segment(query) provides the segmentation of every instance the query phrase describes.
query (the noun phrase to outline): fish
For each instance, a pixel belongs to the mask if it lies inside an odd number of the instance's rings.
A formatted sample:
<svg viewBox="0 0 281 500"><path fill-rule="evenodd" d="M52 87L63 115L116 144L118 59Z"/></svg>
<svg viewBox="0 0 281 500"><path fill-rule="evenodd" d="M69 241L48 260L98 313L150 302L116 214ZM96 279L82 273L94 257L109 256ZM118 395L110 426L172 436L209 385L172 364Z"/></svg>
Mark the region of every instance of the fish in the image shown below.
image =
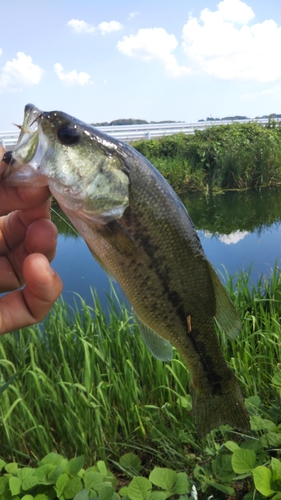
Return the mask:
<svg viewBox="0 0 281 500"><path fill-rule="evenodd" d="M192 399L192 414L196 431L201 438L220 425L227 424L242 431L250 430L249 417L236 376L223 357L216 328L216 322L230 339L234 339L241 329L241 321L221 281L205 254L194 226L186 209L172 188L152 164L132 147L61 111L43 112L30 103L25 108L23 123L17 144L7 163L4 182L13 186L39 186L48 185L51 193L87 244L94 257L111 277L118 282L131 305L143 340L154 356L160 360L167 361L173 357L173 347L178 350L190 374L190 392Z"/></svg>

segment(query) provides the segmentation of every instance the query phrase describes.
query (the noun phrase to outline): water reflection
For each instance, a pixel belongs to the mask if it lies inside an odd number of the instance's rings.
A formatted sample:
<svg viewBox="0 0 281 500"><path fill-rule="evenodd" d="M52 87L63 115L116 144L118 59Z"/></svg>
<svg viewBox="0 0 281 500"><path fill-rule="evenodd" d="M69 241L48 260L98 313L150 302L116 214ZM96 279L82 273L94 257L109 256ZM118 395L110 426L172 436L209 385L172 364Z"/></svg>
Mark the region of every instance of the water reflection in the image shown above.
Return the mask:
<svg viewBox="0 0 281 500"><path fill-rule="evenodd" d="M225 268L230 275L242 270L246 270L252 264L252 280L257 280L261 273L269 274L276 261L281 268L281 189L264 189L260 191L231 192L214 196L206 196L199 194L186 194L182 199L195 225L207 256L217 270L221 271ZM93 258L86 244L77 234L71 225L64 223L61 217L54 214L53 219L59 229L58 249L54 264L55 269L60 273L64 283L63 297L71 304L76 293L82 296L88 303L92 303L90 287L95 288L103 305L106 306L107 300L106 293L110 294L111 284L106 274ZM116 284L117 293L121 294L120 287Z"/></svg>
<svg viewBox="0 0 281 500"><path fill-rule="evenodd" d="M281 260L281 189L267 189L256 191L230 192L220 195L207 196L190 194L184 196L183 201L196 227L204 249L209 259L217 270L222 270L223 266L232 275L239 271L246 270L252 265L252 280L256 281L262 273L268 275L276 262L280 268Z"/></svg>
<svg viewBox="0 0 281 500"><path fill-rule="evenodd" d="M224 234L218 234L217 236L219 241L226 244L235 244L246 237L249 233L246 231L242 231L238 230L228 235ZM208 231L204 231L204 236L207 237L212 237L212 233Z"/></svg>
<svg viewBox="0 0 281 500"><path fill-rule="evenodd" d="M265 229L281 222L281 188L265 188L258 191L253 190L237 191L227 192L223 194L206 196L202 194L192 193L184 195L182 199L197 229L203 229L213 234L221 234L229 235L238 231L255 232L260 233Z"/></svg>

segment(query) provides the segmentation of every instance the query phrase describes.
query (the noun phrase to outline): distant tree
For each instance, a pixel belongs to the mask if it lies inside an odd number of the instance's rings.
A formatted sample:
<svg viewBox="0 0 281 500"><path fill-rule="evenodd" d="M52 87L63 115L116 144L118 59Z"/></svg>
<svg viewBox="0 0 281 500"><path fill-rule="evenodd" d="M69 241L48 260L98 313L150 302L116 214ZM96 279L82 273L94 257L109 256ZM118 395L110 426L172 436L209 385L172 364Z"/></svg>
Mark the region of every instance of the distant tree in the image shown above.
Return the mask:
<svg viewBox="0 0 281 500"><path fill-rule="evenodd" d="M91 123L89 124L95 127L103 126L107 126L111 125L107 122L98 122L96 123Z"/></svg>
<svg viewBox="0 0 281 500"><path fill-rule="evenodd" d="M153 121L149 122L145 120L139 119L128 119L122 118L124 119L119 119L111 121L112 122L107 122L91 123L92 126L97 126L95 127L104 126L128 125L145 124L149 124L174 123L183 123L181 122L177 122L173 120Z"/></svg>
<svg viewBox="0 0 281 500"><path fill-rule="evenodd" d="M121 119L113 120L114 121L110 122L110 125L130 125L141 124L145 124L149 123L145 120L137 119L127 119L123 118L125 119Z"/></svg>
<svg viewBox="0 0 281 500"><path fill-rule="evenodd" d="M119 119L111 121L110 123L106 122L92 124L92 125L97 126L107 126L126 125L144 124L148 124L149 123L145 120L137 119L128 119L122 118L124 119Z"/></svg>
<svg viewBox="0 0 281 500"><path fill-rule="evenodd" d="M281 114L271 113L273 114L260 116L254 117L257 119L272 119L279 118L277 119L281 118Z"/></svg>
<svg viewBox="0 0 281 500"><path fill-rule="evenodd" d="M220 120L229 120L227 121L234 120L243 120L250 119L246 116L234 115L236 116L232 116L224 117Z"/></svg>
<svg viewBox="0 0 281 500"><path fill-rule="evenodd" d="M163 120L161 121L151 121L148 123L153 124L171 123L186 123L182 121L167 120Z"/></svg>

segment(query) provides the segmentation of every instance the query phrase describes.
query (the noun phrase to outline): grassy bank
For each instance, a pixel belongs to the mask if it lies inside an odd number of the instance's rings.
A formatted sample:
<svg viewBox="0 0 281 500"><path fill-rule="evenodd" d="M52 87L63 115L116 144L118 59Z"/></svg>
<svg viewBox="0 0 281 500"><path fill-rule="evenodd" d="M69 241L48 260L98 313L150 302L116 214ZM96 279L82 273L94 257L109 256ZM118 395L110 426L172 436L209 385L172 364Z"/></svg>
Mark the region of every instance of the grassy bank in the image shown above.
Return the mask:
<svg viewBox="0 0 281 500"><path fill-rule="evenodd" d="M252 416L252 432L247 436L234 432L226 426L211 432L204 440L198 440L190 414L191 402L188 389L189 375L176 350L172 362L163 363L153 358L139 337L137 325L126 310L111 304L109 323L95 298L91 308L78 300L79 310L70 312L63 302L57 303L52 313L44 323L0 338L0 387L6 388L0 395L0 429L1 457L8 462L34 463L52 450L70 458L76 455L85 455L87 467L102 458L115 470L120 456L129 451L134 451L142 461L145 474L156 465L187 472L199 489L207 490L212 482L226 485L226 478L213 470L213 463L228 450L223 445L230 440L262 453L262 463L266 463L271 456L279 457L281 442L281 414L280 410L281 376L280 362L281 340L280 324L281 312L281 274L276 268L268 281L261 279L256 287L250 287L248 274L238 275L235 290L231 278L226 281L236 307L243 321L243 333L234 341L230 341L220 334L222 348L227 361L236 373ZM8 387L3 385L13 377Z"/></svg>
<svg viewBox="0 0 281 500"><path fill-rule="evenodd" d="M281 183L281 128L278 123L270 122L267 127L254 123L224 125L211 127L203 131L197 131L192 135L179 134L154 140L139 141L134 143L134 147L148 158L164 176L176 191L197 190L206 190L256 188L262 186L273 186Z"/></svg>

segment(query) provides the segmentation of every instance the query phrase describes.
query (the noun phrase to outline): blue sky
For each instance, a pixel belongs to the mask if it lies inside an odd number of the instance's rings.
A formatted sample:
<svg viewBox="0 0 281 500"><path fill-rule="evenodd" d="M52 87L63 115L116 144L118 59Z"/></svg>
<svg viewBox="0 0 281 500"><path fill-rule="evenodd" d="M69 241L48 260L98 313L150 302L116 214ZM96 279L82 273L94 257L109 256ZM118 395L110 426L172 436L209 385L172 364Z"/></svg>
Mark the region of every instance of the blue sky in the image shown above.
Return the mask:
<svg viewBox="0 0 281 500"><path fill-rule="evenodd" d="M220 118L238 114L252 117L281 112L281 0L221 0L58 0L2 0L0 12L1 25L0 48L0 130L13 130L13 123L22 123L24 104L31 102L43 110L62 110L87 122L110 121L119 118L139 118L154 121L164 120L197 121L211 116Z"/></svg>

